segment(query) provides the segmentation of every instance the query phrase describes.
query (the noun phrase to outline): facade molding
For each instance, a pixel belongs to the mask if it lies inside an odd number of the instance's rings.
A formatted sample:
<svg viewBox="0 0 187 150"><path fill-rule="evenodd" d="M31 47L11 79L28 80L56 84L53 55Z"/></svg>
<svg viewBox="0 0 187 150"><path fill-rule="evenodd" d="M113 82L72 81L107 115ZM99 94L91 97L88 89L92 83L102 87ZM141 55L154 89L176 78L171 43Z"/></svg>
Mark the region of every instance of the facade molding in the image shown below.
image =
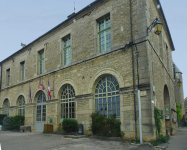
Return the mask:
<svg viewBox="0 0 187 150"><path fill-rule="evenodd" d="M26 97L24 93L19 93L17 97L16 105L18 105L19 98L22 96L24 97L25 103L26 104L27 104Z"/></svg>
<svg viewBox="0 0 187 150"><path fill-rule="evenodd" d="M17 106L10 106L9 109L13 109L17 108Z"/></svg>
<svg viewBox="0 0 187 150"><path fill-rule="evenodd" d="M72 79L66 79L62 81L60 85L59 85L57 89L58 89L57 92L58 90L57 98L60 99L60 93L62 89L63 86L67 84L69 84L73 87L75 91L75 95L78 95L79 93L77 86Z"/></svg>
<svg viewBox="0 0 187 150"><path fill-rule="evenodd" d="M47 94L46 90L42 90L38 89L39 90L35 91L34 95L34 99L32 99L32 102L37 103L36 100L37 96L41 93L39 92L44 92L44 93L46 97L46 102L47 100L47 96L48 92Z"/></svg>
<svg viewBox="0 0 187 150"><path fill-rule="evenodd" d="M93 95L95 94L91 93L90 94L86 94L80 95L75 96L75 97L76 102L77 100L86 99L93 98Z"/></svg>
<svg viewBox="0 0 187 150"><path fill-rule="evenodd" d="M48 100L47 99L46 104L51 103L58 102L60 100L56 99L52 99L54 100Z"/></svg>
<svg viewBox="0 0 187 150"><path fill-rule="evenodd" d="M100 78L101 77L105 75L111 75L115 77L118 82L119 86L120 87L124 87L124 83L123 78L120 74L120 73L115 70L111 68L106 68L104 69L103 69L97 72L92 78L89 85L88 89L88 93L94 93L94 90L96 85Z"/></svg>
<svg viewBox="0 0 187 150"><path fill-rule="evenodd" d="M12 88L28 83L29 83L37 79L39 79L44 76L47 76L54 73L59 71L62 70L75 66L79 64L84 63L86 62L102 56L104 56L117 51L122 50L125 48L125 44L124 46L113 48L112 50L97 54L91 57L75 62L72 63L68 65L61 67L45 73L37 76L37 77L32 78L25 81L23 81L20 83L10 86L8 86L4 88L0 89L0 91L1 91Z"/></svg>

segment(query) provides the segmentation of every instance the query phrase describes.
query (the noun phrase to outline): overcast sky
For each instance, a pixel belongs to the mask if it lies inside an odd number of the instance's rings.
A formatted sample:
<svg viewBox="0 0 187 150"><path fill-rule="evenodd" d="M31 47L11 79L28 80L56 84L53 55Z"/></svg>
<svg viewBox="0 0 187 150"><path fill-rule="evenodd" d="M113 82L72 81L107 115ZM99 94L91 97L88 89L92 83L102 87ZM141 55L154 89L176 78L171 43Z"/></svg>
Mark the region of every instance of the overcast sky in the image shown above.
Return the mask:
<svg viewBox="0 0 187 150"><path fill-rule="evenodd" d="M54 27L66 19L67 19L67 16L73 13L74 3L75 1L76 5L76 12L80 10L89 4L95 0L92 0L39 0L0 0L0 62L15 52L21 49L21 43L28 44ZM187 77L186 79L187 71L186 67L187 63L184 61L187 60L186 40L187 30L186 23L187 25L187 0L181 0L177 2L176 0L160 0L164 11L165 15L175 47L175 51L173 53L173 60L183 73L184 98L187 97Z"/></svg>

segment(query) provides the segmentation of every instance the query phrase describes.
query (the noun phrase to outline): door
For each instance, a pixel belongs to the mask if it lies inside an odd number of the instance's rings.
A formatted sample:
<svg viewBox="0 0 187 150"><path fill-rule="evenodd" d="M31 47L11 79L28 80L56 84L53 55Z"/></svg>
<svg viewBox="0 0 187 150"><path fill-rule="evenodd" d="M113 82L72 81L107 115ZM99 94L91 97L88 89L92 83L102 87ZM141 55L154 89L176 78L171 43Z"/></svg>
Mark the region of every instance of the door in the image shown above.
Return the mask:
<svg viewBox="0 0 187 150"><path fill-rule="evenodd" d="M46 122L46 97L44 93L45 92L41 92L37 98L36 113L36 118L35 131L43 132L44 125Z"/></svg>

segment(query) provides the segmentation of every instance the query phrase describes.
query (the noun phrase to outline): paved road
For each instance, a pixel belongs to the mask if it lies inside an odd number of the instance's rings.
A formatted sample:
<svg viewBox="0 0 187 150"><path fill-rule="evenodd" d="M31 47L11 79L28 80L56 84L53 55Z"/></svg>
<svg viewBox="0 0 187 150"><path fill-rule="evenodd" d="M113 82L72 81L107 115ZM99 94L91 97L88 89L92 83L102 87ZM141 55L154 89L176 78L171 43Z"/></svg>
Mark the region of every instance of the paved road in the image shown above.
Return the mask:
<svg viewBox="0 0 187 150"><path fill-rule="evenodd" d="M30 133L24 133L5 131L0 131L0 141L2 150L131 150L129 149L136 150L150 150L154 149L145 145L143 145L139 147L133 148L133 146L127 143L112 141L101 140L88 138L80 138L78 139L66 138L61 135L53 134L46 134L34 132ZM165 150L187 150L187 128L183 128L185 129L179 129L175 135L170 137L170 139L169 143L166 143L159 146L167 146L169 147Z"/></svg>
<svg viewBox="0 0 187 150"><path fill-rule="evenodd" d="M169 143L165 143L160 145L161 146L167 146L169 147L165 150L187 150L187 128L182 128L184 129L179 129L174 136L170 136L170 138Z"/></svg>
<svg viewBox="0 0 187 150"><path fill-rule="evenodd" d="M0 141L2 149L3 150L113 150L128 150L130 145L131 144L113 141L107 141L94 139L86 138L73 139L71 138L65 138L61 135L51 134L46 134L33 132L31 133L24 133L14 132L4 131L0 131Z"/></svg>

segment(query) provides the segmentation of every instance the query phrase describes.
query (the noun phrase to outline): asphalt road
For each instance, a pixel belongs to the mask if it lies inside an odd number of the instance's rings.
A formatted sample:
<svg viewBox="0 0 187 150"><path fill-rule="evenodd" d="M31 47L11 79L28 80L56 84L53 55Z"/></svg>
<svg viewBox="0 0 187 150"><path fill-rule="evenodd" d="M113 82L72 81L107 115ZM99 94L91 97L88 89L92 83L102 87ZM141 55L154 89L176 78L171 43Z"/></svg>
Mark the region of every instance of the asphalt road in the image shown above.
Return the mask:
<svg viewBox="0 0 187 150"><path fill-rule="evenodd" d="M148 145L142 145L138 147L134 147L128 143L113 141L102 140L90 138L80 138L76 139L72 138L66 138L61 135L53 134L46 134L34 132L23 133L19 132L1 131L0 132L0 138L1 150L153 150L153 147L149 147ZM169 147L165 150L187 150L187 128L183 128L178 130L175 135L170 137L170 139L169 143L162 144L159 146L165 146Z"/></svg>
<svg viewBox="0 0 187 150"><path fill-rule="evenodd" d="M175 135L171 136L170 137L169 143L165 143L160 145L161 146L167 146L167 149L165 150L187 150L187 128L181 128L183 129L179 129L176 133Z"/></svg>
<svg viewBox="0 0 187 150"><path fill-rule="evenodd" d="M130 145L131 144L114 141L107 141L95 139L87 138L71 139L73 138L65 138L61 135L51 134L46 134L34 132L30 133L8 132L10 131L0 131L0 136L1 150L75 150L111 150L123 150L127 149L128 150Z"/></svg>

